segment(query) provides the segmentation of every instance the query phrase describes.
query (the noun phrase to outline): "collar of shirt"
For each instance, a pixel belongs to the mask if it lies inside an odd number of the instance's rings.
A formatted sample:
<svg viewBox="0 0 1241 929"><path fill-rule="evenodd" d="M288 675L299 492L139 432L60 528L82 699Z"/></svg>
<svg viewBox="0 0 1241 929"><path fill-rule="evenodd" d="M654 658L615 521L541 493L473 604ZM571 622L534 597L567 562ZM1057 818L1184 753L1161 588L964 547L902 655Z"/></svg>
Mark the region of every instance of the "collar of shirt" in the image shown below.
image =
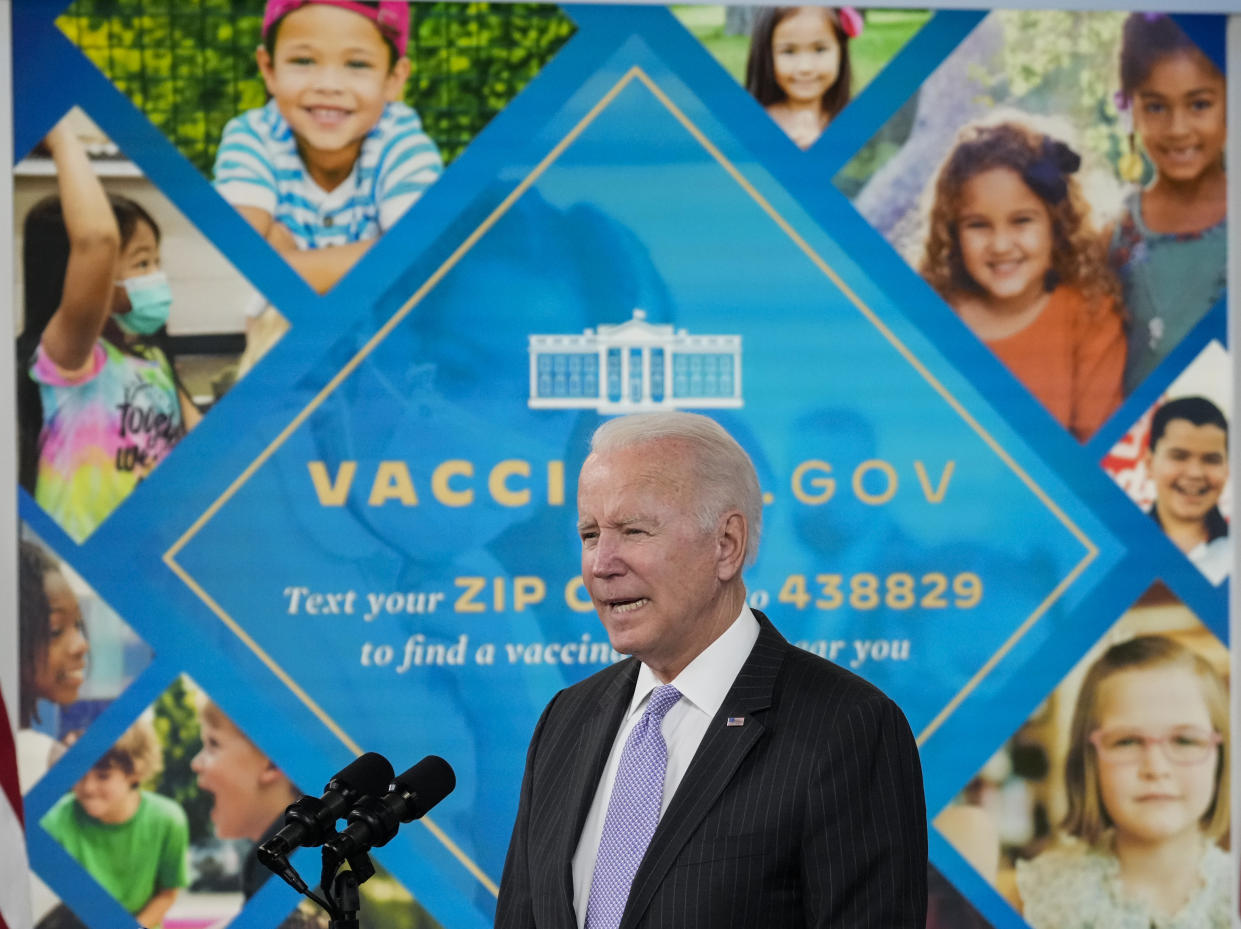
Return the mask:
<svg viewBox="0 0 1241 929"><path fill-rule="evenodd" d="M687 701L710 719L715 715L756 642L759 632L759 624L751 609L745 604L738 616L728 628L702 652L671 682L681 692L683 701ZM640 664L635 689L626 718L631 719L634 715L643 711L652 691L662 683L648 666Z"/></svg>

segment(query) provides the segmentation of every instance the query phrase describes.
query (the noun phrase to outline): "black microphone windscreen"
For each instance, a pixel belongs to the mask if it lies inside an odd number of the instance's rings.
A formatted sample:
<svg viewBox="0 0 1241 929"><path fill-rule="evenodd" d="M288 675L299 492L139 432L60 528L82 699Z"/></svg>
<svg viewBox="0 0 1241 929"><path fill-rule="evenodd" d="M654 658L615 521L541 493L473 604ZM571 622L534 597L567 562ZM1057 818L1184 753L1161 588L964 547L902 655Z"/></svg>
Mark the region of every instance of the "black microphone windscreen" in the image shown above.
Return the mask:
<svg viewBox="0 0 1241 929"><path fill-rule="evenodd" d="M393 768L387 759L375 752L368 752L361 755L335 775L324 791L331 789L334 781L365 795L382 795L393 779Z"/></svg>
<svg viewBox="0 0 1241 929"><path fill-rule="evenodd" d="M412 818L419 818L442 800L455 789L456 783L455 774L451 766L443 759L437 756L429 755L395 778L395 785L415 796L410 812Z"/></svg>

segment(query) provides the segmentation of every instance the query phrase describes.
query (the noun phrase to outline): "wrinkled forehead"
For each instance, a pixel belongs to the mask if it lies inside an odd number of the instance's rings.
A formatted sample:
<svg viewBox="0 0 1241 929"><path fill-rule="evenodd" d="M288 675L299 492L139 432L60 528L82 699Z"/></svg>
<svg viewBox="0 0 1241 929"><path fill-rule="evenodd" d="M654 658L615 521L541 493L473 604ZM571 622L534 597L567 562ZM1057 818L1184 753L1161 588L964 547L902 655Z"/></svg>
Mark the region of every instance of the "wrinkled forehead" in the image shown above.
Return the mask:
<svg viewBox="0 0 1241 929"><path fill-rule="evenodd" d="M578 482L578 515L600 518L604 512L613 513L619 508L691 502L694 491L692 476L692 454L684 441L669 439L656 439L617 449L592 452L583 463Z"/></svg>

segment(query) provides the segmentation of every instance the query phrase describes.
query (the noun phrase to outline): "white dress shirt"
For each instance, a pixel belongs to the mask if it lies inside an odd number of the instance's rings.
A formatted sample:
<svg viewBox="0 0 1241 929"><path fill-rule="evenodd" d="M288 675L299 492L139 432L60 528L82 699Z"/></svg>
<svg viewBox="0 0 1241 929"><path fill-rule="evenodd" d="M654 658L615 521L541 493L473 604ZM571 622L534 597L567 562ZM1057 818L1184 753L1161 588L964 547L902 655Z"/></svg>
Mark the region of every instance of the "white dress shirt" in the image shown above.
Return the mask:
<svg viewBox="0 0 1241 929"><path fill-rule="evenodd" d="M669 751L660 813L662 817L723 700L758 639L759 625L749 607L743 606L741 613L727 629L670 682L683 696L667 713L660 727ZM662 683L645 664L641 664L629 709L617 733L581 833L572 864L575 910L579 929L584 929L588 897L608 804L625 742L644 712L651 692Z"/></svg>

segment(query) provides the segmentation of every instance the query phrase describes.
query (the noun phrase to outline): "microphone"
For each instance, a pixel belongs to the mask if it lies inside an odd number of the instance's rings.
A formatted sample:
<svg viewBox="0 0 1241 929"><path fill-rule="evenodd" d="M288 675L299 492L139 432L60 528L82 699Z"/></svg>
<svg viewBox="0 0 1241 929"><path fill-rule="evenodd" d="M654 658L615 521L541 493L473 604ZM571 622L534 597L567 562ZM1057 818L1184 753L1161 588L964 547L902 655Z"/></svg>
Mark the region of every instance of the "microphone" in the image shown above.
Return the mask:
<svg viewBox="0 0 1241 929"><path fill-rule="evenodd" d="M385 845L396 834L400 825L421 817L453 791L456 784L455 775L450 765L440 757L432 755L426 757L393 780L386 795L381 797L367 796L362 798L348 815L348 824L345 829L323 843L325 856L330 853L340 862L364 850Z"/></svg>
<svg viewBox="0 0 1241 929"><path fill-rule="evenodd" d="M380 753L368 752L358 757L329 780L321 797L304 796L286 808L284 826L273 836L258 847L256 854L261 863L283 878L290 869L286 859L296 847L321 845L325 837L335 834L335 823L361 800L380 794L394 777L391 765Z"/></svg>

